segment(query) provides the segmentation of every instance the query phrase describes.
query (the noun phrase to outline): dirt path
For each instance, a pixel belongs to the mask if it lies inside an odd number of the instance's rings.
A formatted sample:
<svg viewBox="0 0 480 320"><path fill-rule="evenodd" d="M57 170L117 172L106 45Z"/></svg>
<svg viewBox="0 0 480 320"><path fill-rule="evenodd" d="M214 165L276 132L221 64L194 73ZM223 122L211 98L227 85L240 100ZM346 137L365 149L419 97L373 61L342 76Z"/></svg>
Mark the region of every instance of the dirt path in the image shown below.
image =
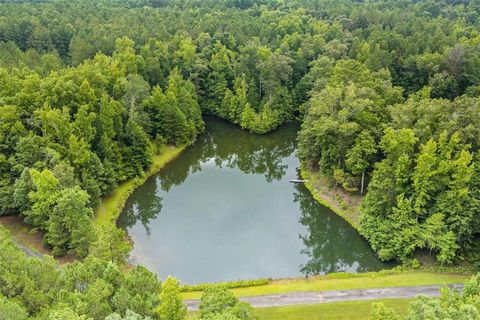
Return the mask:
<svg viewBox="0 0 480 320"><path fill-rule="evenodd" d="M44 258L42 254L34 251L31 249L20 243L16 242L16 244L27 256L32 257L37 257L41 259L43 259Z"/></svg>
<svg viewBox="0 0 480 320"><path fill-rule="evenodd" d="M31 227L25 223L23 221L19 216L9 215L11 216L0 216L0 224L9 230L15 242L21 250L25 252L29 256L34 256L42 258L46 255L51 255L51 251L43 246L43 233L38 231L34 233L30 231ZM74 261L74 257L71 255L66 255L64 256L54 258L61 264L69 263Z"/></svg>
<svg viewBox="0 0 480 320"><path fill-rule="evenodd" d="M240 298L241 301L248 302L254 307L272 307L293 305L302 304L316 304L346 301L367 300L412 298L418 295L422 295L430 297L434 297L439 296L439 291L442 285L429 285L427 286L395 287L375 289L362 289L344 290L326 291L304 292L292 292L284 294L267 295L247 297ZM184 300L189 310L198 310L199 300ZM463 284L452 284L448 287L460 290L463 288Z"/></svg>

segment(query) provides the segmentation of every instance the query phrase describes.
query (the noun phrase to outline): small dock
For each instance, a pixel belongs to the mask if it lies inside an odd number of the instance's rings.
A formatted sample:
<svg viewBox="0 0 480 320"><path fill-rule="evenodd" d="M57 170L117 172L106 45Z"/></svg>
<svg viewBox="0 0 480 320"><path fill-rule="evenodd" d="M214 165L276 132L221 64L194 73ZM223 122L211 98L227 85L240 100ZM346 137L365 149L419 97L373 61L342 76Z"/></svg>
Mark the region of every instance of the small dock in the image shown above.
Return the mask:
<svg viewBox="0 0 480 320"><path fill-rule="evenodd" d="M305 180L296 179L292 179L288 181L291 183L305 183Z"/></svg>

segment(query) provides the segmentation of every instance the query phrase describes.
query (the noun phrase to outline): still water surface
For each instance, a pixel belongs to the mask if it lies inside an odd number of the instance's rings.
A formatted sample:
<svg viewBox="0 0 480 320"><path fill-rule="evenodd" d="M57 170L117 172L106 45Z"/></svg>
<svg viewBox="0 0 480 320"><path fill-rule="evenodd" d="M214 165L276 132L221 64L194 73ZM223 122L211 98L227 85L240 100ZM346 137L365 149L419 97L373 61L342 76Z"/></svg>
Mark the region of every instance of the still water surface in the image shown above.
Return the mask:
<svg viewBox="0 0 480 320"><path fill-rule="evenodd" d="M144 265L158 274L162 280L171 274L186 283L212 282L242 279L275 278L344 271L355 272L375 271L387 267L379 261L363 238L349 225L328 209L317 203L303 185L289 183L290 179L298 178L299 161L295 154L295 141L298 125L292 124L266 135L252 135L220 120L206 118L206 132L200 136L197 142L132 194L118 222L119 226L127 229L135 245L131 255L134 262Z"/></svg>

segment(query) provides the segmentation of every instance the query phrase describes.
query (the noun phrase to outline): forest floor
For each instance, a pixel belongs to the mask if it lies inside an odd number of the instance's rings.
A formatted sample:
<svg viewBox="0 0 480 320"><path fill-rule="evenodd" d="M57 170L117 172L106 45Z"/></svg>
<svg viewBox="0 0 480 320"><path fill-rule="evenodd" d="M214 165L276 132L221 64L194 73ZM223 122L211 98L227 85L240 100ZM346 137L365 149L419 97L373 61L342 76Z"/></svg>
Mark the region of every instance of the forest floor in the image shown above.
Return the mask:
<svg viewBox="0 0 480 320"><path fill-rule="evenodd" d="M52 255L51 251L43 245L43 233L39 231L33 232L31 231L31 227L27 224L18 216L12 216L0 216L0 222L3 226L9 230L15 240L18 244L21 249L29 255L34 255L38 256L47 255ZM69 263L73 261L74 257L71 255L66 255L64 256L54 258L61 264Z"/></svg>
<svg viewBox="0 0 480 320"><path fill-rule="evenodd" d="M302 167L301 170L301 175L304 180L305 178L305 185L309 190L316 201L329 208L349 223L356 229L359 230L360 206L363 198L357 193L347 192L340 187L332 185L326 178L308 168Z"/></svg>
<svg viewBox="0 0 480 320"><path fill-rule="evenodd" d="M153 161L151 167L143 176L130 179L120 184L109 196L105 197L97 209L94 221L94 225L98 228L107 223L115 223L129 197L135 189L144 184L146 180L155 174L169 162L177 157L185 148L184 146L180 147L166 146L157 154L153 156Z"/></svg>
<svg viewBox="0 0 480 320"><path fill-rule="evenodd" d="M464 274L424 272L397 272L390 274L372 272L374 273L352 274L339 274L335 277L329 276L321 276L311 277L307 279L303 278L285 279L274 280L269 284L260 286L231 289L235 296L242 297L266 295L285 294L291 292L326 291L337 290L368 289L376 288L397 287L436 285L458 283L462 283L469 278L470 275ZM202 293L200 290L195 292L183 292L182 296L184 300L188 300L199 299Z"/></svg>
<svg viewBox="0 0 480 320"><path fill-rule="evenodd" d="M274 307L282 307L296 305L321 304L338 302L375 300L384 299L404 299L413 298L420 295L431 297L439 297L441 289L444 285L429 285L427 286L388 287L382 288L342 290L294 292L290 292L285 294L268 295L245 297L241 297L240 300L250 304L255 308ZM186 300L184 302L189 310L198 310L200 300ZM450 284L449 288L460 291L463 287L463 284Z"/></svg>

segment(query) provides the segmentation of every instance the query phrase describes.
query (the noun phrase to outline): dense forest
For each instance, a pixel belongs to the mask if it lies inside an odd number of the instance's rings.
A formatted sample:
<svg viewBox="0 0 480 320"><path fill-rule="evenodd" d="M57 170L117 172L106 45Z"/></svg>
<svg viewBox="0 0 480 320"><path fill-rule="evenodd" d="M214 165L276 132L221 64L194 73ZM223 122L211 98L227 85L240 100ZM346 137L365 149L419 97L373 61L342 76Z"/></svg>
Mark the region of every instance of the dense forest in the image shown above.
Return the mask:
<svg viewBox="0 0 480 320"><path fill-rule="evenodd" d="M123 234L114 230L97 231L91 220L98 205L119 183L143 174L150 167L153 155L160 152L165 145L191 145L204 128L202 115L215 115L254 133L266 133L295 118L303 122L298 138L298 154L304 166L349 192L364 194L360 230L382 260L410 261L418 251L428 251L442 264L479 258L480 208L480 1L447 0L439 1L257 0L73 0L46 1L1 1L0 6L0 215L20 215L31 227L44 233L44 242L57 257L68 253L84 259L62 268L51 261L20 257L8 235L2 235L2 254L0 258L0 306L16 314L44 319L140 319L144 316L163 319L183 319L185 310L175 318L162 316L163 308L156 292L167 292L164 300L177 306L175 280L162 284L141 266L122 276L115 262L123 261L129 248L119 248L118 257L104 252L101 244ZM230 296L230 315L217 319L251 319L249 309ZM214 319L206 310L200 318ZM6 251L18 261L14 266Z"/></svg>

